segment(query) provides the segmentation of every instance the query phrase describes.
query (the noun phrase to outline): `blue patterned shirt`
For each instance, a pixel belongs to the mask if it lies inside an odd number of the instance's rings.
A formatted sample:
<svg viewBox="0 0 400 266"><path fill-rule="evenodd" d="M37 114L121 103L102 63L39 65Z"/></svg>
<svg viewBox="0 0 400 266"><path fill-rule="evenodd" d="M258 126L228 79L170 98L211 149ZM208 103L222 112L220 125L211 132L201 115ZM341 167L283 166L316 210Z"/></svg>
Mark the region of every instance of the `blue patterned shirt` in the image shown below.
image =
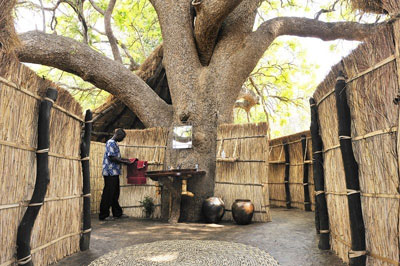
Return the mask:
<svg viewBox="0 0 400 266"><path fill-rule="evenodd" d="M103 159L102 171L102 175L105 176L111 176L120 175L121 173L121 168L120 164L115 162L111 161L109 157L121 157L119 147L116 141L112 139L111 139L106 142L106 144L105 151Z"/></svg>

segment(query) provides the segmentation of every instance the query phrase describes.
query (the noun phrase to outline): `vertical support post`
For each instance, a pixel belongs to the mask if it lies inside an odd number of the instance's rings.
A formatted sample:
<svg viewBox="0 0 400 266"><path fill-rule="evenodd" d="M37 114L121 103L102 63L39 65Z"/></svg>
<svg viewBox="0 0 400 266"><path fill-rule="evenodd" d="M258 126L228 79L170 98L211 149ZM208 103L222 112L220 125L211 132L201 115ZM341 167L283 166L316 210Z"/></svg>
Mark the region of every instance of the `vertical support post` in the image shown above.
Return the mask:
<svg viewBox="0 0 400 266"><path fill-rule="evenodd" d="M320 234L320 239L318 245L319 249L326 250L330 249L329 237L330 233L329 228L329 219L327 205L324 188L323 147L323 143L320 134L318 111L316 103L314 99L310 97L311 117L311 124L310 128L312 139L313 163L313 175L315 187L316 211L319 217L315 220L319 222L319 223L316 227Z"/></svg>
<svg viewBox="0 0 400 266"><path fill-rule="evenodd" d="M283 144L285 156L285 176L284 180L286 197L286 206L288 209L291 208L291 199L289 181L290 167L289 146L287 142L286 142Z"/></svg>
<svg viewBox="0 0 400 266"><path fill-rule="evenodd" d="M394 41L395 45L395 49L396 65L398 90L396 97L394 100L394 104L397 105L397 109L399 109L400 97L400 21L396 20L393 24ZM399 174L400 174L400 130L398 130L397 133L397 158ZM400 112L399 110L398 119L398 123L397 125L399 129L400 127Z"/></svg>
<svg viewBox="0 0 400 266"><path fill-rule="evenodd" d="M345 77L342 71L339 72L335 88L336 103L338 118L338 127L340 146L345 174L349 211L351 235L351 249L349 253L350 265L366 265L366 260L365 228L363 220L360 194L360 190L358 169L358 165L355 159L352 146L351 131L351 118L350 109L347 101Z"/></svg>
<svg viewBox="0 0 400 266"><path fill-rule="evenodd" d="M38 121L38 141L36 154L37 160L37 175L34 190L30 201L18 228L17 237L17 263L29 266L33 265L31 254L31 246L30 248L31 235L34 224L44 200L47 191L47 187L50 180L49 175L48 161L49 143L49 137L50 133L49 129L50 121L50 112L53 104L57 97L58 91L53 88L48 88L45 97L40 103Z"/></svg>
<svg viewBox="0 0 400 266"><path fill-rule="evenodd" d="M318 208L317 199L315 194L314 194L315 210L314 209L315 215L314 214L315 218L315 222L316 232L318 234L320 234L320 216Z"/></svg>
<svg viewBox="0 0 400 266"><path fill-rule="evenodd" d="M90 245L91 227L90 204L91 193L90 190L90 167L89 163L90 145L92 126L93 121L92 118L92 113L90 110L86 110L85 119L84 132L81 143L81 159L83 178L83 225L82 232L80 240L80 250L83 251L88 250Z"/></svg>
<svg viewBox="0 0 400 266"><path fill-rule="evenodd" d="M307 140L305 135L302 135L301 138L302 148L303 168L303 177L304 197L304 201L305 211L311 211L311 205L309 191L309 183L308 179L309 171L309 166L307 163L303 163L308 159L307 150Z"/></svg>

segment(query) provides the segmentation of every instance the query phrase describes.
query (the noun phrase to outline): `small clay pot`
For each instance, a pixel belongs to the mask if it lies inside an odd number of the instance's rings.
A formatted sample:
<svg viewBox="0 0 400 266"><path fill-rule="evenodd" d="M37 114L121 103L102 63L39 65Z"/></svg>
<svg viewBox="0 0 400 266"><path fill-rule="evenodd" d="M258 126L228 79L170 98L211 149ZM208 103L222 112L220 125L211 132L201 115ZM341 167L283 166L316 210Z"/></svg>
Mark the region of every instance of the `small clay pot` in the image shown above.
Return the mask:
<svg viewBox="0 0 400 266"><path fill-rule="evenodd" d="M225 208L224 203L221 198L217 197L209 197L203 202L202 209L203 214L207 223L219 223L221 220L225 212Z"/></svg>
<svg viewBox="0 0 400 266"><path fill-rule="evenodd" d="M237 199L232 205L232 212L233 218L237 224L241 225L245 225L250 224L253 216L254 210L254 206L253 204L250 200L246 199Z"/></svg>

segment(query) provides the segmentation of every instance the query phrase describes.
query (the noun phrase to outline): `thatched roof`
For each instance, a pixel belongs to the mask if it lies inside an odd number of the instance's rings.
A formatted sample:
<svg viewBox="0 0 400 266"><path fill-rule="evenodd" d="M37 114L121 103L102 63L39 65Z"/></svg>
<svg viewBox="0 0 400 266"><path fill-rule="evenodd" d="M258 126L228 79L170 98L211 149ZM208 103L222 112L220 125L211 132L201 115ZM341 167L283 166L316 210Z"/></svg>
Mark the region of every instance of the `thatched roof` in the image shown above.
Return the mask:
<svg viewBox="0 0 400 266"><path fill-rule="evenodd" d="M4 52L7 53L12 52L19 44L19 40L15 31L13 18L12 11L16 3L16 0L0 0L0 11L1 9L0 16L0 53Z"/></svg>
<svg viewBox="0 0 400 266"><path fill-rule="evenodd" d="M115 128L134 129L143 129L144 125L136 115L121 101L115 97L111 96L105 103L94 111L93 140L102 141L106 140ZM141 78L165 101L169 104L171 104L171 97L169 91L165 70L162 64L163 52L161 44L152 53L135 73Z"/></svg>
<svg viewBox="0 0 400 266"><path fill-rule="evenodd" d="M400 11L400 2L397 0L350 0L353 9L359 10L367 13L384 14L398 14Z"/></svg>

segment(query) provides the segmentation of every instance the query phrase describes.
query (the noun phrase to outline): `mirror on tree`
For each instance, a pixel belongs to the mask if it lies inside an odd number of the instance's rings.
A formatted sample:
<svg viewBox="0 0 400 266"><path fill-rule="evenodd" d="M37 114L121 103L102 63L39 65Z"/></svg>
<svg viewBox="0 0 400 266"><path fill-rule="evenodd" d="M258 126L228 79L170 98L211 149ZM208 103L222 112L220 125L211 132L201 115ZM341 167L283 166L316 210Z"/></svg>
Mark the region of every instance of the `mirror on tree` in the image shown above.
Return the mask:
<svg viewBox="0 0 400 266"><path fill-rule="evenodd" d="M184 126L178 126L174 127L173 132L173 137L172 148L175 149L185 149L192 148L192 126L190 125L186 125Z"/></svg>

